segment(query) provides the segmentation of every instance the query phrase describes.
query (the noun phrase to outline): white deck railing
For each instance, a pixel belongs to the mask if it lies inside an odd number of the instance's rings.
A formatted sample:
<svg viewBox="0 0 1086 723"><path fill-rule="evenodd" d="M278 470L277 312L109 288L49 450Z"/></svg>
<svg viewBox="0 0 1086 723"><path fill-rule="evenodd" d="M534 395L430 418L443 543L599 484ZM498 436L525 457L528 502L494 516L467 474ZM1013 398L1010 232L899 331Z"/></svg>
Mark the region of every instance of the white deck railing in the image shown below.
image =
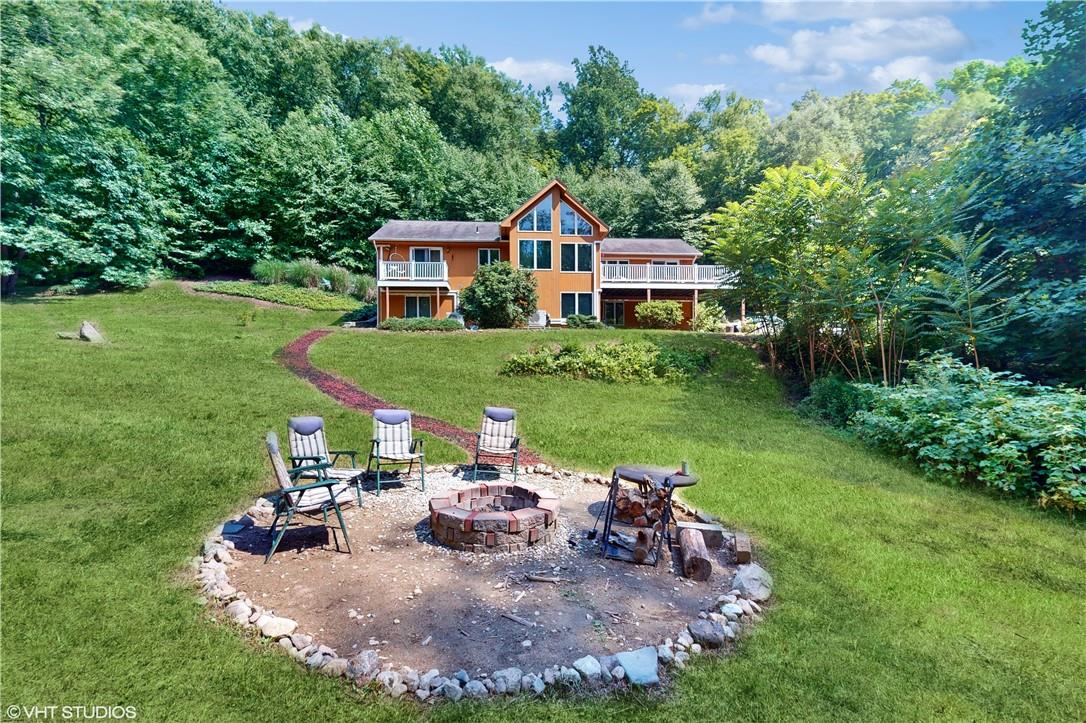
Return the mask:
<svg viewBox="0 0 1086 723"><path fill-rule="evenodd" d="M410 281L448 281L447 263L443 261L435 262L388 261L381 261L379 265L379 281L393 281L397 280Z"/></svg>
<svg viewBox="0 0 1086 723"><path fill-rule="evenodd" d="M605 262L601 265L603 282L631 283L664 283L717 284L727 280L731 274L725 266L708 265L618 264Z"/></svg>

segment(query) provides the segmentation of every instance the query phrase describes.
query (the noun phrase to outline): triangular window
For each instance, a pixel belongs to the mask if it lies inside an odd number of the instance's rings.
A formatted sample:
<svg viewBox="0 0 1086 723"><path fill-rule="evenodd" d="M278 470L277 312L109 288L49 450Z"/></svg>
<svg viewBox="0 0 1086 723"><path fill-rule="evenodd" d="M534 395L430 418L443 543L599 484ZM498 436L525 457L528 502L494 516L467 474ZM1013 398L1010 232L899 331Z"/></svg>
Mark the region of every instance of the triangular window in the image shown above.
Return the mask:
<svg viewBox="0 0 1086 723"><path fill-rule="evenodd" d="M560 206L560 233L563 235L574 235L585 236L593 233L591 224L584 219L565 202L563 201Z"/></svg>
<svg viewBox="0 0 1086 723"><path fill-rule="evenodd" d="M549 194L522 217L518 224L519 231L545 231L549 232L551 229L551 200Z"/></svg>

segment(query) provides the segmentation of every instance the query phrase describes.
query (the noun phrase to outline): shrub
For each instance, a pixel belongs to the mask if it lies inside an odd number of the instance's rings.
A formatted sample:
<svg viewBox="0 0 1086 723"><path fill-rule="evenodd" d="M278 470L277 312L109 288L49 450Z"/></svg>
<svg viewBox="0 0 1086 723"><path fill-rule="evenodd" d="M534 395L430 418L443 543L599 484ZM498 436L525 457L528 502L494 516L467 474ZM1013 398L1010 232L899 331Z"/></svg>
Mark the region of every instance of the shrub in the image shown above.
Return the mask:
<svg viewBox="0 0 1086 723"><path fill-rule="evenodd" d="M809 396L798 404L800 415L841 428L846 427L855 413L869 408L871 403L871 392L861 385L850 383L836 376L818 378L811 384Z"/></svg>
<svg viewBox="0 0 1086 723"><path fill-rule="evenodd" d="M287 274L290 264L285 261L273 259L264 259L254 263L251 269L252 278L264 284L281 284L287 282Z"/></svg>
<svg viewBox="0 0 1086 723"><path fill-rule="evenodd" d="M660 346L651 342L639 341L621 341L583 345L577 342L539 347L509 357L502 366L501 373L513 376L557 376L615 382L637 382L680 381L706 368L711 358L707 351L703 359L692 351Z"/></svg>
<svg viewBox="0 0 1086 723"><path fill-rule="evenodd" d="M696 313L692 322L692 330L696 332L719 332L726 321L725 309L715 302L707 301L698 304Z"/></svg>
<svg viewBox="0 0 1086 723"><path fill-rule="evenodd" d="M368 302L375 301L377 292L376 281L374 277L366 274L351 274L351 286L350 293L360 300Z"/></svg>
<svg viewBox="0 0 1086 723"><path fill-rule="evenodd" d="M319 311L353 311L359 306L358 301L350 296L329 293L319 289L303 288L282 284L266 284L236 281L202 282L193 286L195 290L257 299Z"/></svg>
<svg viewBox="0 0 1086 723"><path fill-rule="evenodd" d="M1039 503L1074 510L1086 510L1086 395L1077 390L1034 385L1018 376L965 365L943 354L909 365L913 378L894 388L864 385L873 397L870 410L857 412L851 423L857 434L896 454L914 459L927 474L954 482L975 482L1012 494L1039 499Z"/></svg>
<svg viewBox="0 0 1086 723"><path fill-rule="evenodd" d="M682 307L678 301L648 301L639 303L635 307L635 315L640 326L647 328L672 329L679 327L683 321Z"/></svg>
<svg viewBox="0 0 1086 723"><path fill-rule="evenodd" d="M506 261L479 266L471 284L461 292L460 305L462 314L485 328L505 328L523 325L537 308L536 280L530 272L514 268Z"/></svg>
<svg viewBox="0 0 1086 723"><path fill-rule="evenodd" d="M346 269L340 266L334 266L325 267L323 278L327 280L330 290L335 293L350 294L352 290L352 274Z"/></svg>
<svg viewBox="0 0 1086 723"><path fill-rule="evenodd" d="M593 315L572 314L566 317L566 323L569 328L591 328L595 329L606 328L604 324Z"/></svg>
<svg viewBox="0 0 1086 723"><path fill-rule="evenodd" d="M379 328L390 331L455 331L462 330L463 326L455 319L437 319L421 317L417 318L408 318L390 317L380 323Z"/></svg>
<svg viewBox="0 0 1086 723"><path fill-rule="evenodd" d="M286 278L289 283L299 287L317 288L321 287L325 274L325 268L315 260L310 258L302 258L289 263L286 270Z"/></svg>

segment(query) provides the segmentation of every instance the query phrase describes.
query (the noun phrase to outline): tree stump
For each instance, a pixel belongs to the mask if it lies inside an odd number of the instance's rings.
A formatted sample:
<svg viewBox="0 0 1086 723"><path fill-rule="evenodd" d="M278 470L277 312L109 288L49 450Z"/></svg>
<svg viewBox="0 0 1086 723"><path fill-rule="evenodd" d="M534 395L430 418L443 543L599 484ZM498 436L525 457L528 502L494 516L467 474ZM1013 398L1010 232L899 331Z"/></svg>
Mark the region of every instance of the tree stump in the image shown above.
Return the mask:
<svg viewBox="0 0 1086 723"><path fill-rule="evenodd" d="M684 529L679 532L679 542L682 555L683 571L684 576L695 581L708 581L712 571L712 564L703 537L700 532L690 529Z"/></svg>

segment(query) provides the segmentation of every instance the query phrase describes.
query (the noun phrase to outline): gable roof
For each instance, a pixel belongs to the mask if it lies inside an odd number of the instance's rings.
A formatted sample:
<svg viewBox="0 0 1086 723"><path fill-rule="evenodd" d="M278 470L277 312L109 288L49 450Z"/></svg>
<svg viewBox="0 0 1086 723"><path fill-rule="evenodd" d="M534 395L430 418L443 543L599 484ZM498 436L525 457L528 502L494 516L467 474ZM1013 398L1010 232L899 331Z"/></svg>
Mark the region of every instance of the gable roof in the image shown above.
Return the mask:
<svg viewBox="0 0 1086 723"><path fill-rule="evenodd" d="M600 253L673 256L702 256L701 252L695 247L681 239L629 238L606 238L602 242Z"/></svg>
<svg viewBox="0 0 1086 723"><path fill-rule="evenodd" d="M560 190L565 199L580 215L599 229L599 234L605 236L609 231L609 227L600 219L588 210L580 201L570 194L567 188L557 179L553 179L538 192L502 220L499 225L500 232L503 236L507 236L514 222L529 209L534 207L542 197L549 193L556 187Z"/></svg>
<svg viewBox="0 0 1086 723"><path fill-rule="evenodd" d="M453 242L492 242L500 239L498 223L481 221L441 221L419 220L393 220L386 223L369 237L371 241L414 241Z"/></svg>

